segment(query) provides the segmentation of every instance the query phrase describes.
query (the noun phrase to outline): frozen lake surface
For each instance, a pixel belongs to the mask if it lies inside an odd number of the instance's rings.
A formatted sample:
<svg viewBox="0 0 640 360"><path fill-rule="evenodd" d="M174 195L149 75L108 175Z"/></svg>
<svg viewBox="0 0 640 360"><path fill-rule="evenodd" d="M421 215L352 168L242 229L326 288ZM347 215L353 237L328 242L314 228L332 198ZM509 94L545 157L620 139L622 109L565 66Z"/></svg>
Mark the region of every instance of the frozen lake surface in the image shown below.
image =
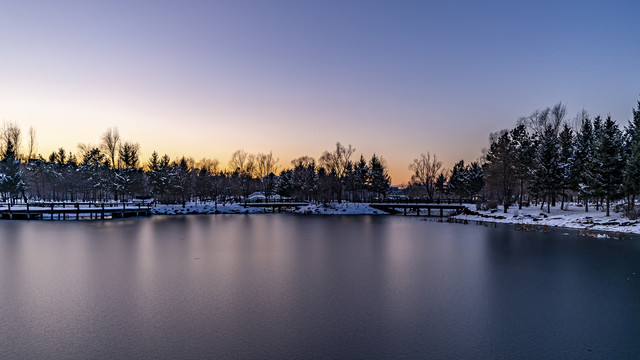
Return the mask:
<svg viewBox="0 0 640 360"><path fill-rule="evenodd" d="M222 215L158 216L128 220L64 222L28 221L0 221L0 359L191 359L214 358L330 359L467 358L576 358L593 359L640 358L640 243L637 239L619 240L586 238L564 229L555 229L548 233L515 231L512 225L492 227L436 223L408 217L378 216L301 216L275 215Z"/></svg>

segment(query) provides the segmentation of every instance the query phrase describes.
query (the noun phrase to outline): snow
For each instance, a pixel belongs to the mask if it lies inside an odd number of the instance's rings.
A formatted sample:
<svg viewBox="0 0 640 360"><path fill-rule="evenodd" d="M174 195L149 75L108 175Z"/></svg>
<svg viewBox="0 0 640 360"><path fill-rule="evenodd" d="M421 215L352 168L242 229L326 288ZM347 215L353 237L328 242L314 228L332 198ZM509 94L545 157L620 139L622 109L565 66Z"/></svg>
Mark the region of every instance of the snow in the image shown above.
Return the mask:
<svg viewBox="0 0 640 360"><path fill-rule="evenodd" d="M611 212L611 216L607 217L605 212L596 210L595 208L590 206L589 212L584 212L584 207L573 204L569 205L565 204L566 210L561 210L559 206L551 207L551 212L547 213L536 206L530 206L519 210L517 205L509 208L507 214L503 213L503 208L501 207L496 211L476 211L481 215L458 215L454 217L463 220L530 225L560 227L578 229L592 231L601 231L640 234L640 222L637 220L630 220L626 218L620 213ZM469 208L473 211L476 209Z"/></svg>
<svg viewBox="0 0 640 360"><path fill-rule="evenodd" d="M157 205L152 208L152 214L170 215L193 214L255 214L270 213L274 212L273 208L269 206L263 207L244 207L242 203L226 204L227 205L218 204L217 207L212 203L203 204L187 203L184 208L180 205ZM370 208L368 204L344 202L340 204L336 203L331 203L326 205L320 204L312 204L296 207L282 208L281 212L285 213L302 214L335 215L366 215L387 214L377 209ZM276 208L276 212L280 211Z"/></svg>

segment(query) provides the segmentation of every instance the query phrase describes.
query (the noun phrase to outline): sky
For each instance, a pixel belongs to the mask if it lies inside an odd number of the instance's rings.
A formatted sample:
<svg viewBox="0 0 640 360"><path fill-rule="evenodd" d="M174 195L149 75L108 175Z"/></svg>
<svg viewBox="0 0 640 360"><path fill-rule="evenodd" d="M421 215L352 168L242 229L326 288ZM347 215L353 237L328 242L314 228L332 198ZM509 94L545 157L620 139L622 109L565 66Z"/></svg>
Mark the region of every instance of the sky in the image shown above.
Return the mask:
<svg viewBox="0 0 640 360"><path fill-rule="evenodd" d="M221 1L0 1L0 121L18 122L25 134L31 125L37 132L38 151L45 156L60 147L76 152L78 143L96 143L108 127L118 127L122 138L140 143L144 162L154 150L174 157L217 158L224 166L237 148L252 153L272 151L285 168L292 158L307 155L317 158L326 150L334 150L336 141L356 147L356 157L376 154L386 158L393 184L406 183L410 177L409 164L422 153L435 153L448 169L459 160L478 160L491 132L512 127L519 117L563 101L571 117L584 108L592 115L610 115L622 125L626 124L640 96L640 1L426 1L313 1L245 0Z"/></svg>

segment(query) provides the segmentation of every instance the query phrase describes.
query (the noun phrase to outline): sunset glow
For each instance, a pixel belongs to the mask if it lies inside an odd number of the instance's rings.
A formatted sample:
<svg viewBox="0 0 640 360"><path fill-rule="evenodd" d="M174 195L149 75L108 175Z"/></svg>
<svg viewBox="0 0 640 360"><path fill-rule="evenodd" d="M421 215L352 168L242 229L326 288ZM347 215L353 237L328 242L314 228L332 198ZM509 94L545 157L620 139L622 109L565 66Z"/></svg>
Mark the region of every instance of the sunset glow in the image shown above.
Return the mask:
<svg viewBox="0 0 640 360"><path fill-rule="evenodd" d="M324 150L332 149L337 141L352 145L367 157L376 152L387 160L393 184L406 183L410 176L408 164L422 152L436 153L449 169L459 158L471 162L479 157L490 132L512 126L520 116L561 101L567 104L570 117L583 108L594 114L609 114L620 123L628 121L640 88L638 3L631 1L595 2L530 3L493 1L487 3L363 2L230 1L160 2L40 2L23 1L4 3L0 15L0 69L0 119L19 123L25 133L31 125L37 130L38 150L45 157L59 146L74 152L78 143L98 143L100 135L109 127L118 127L123 139L140 142L144 162L152 151L178 156L218 158L224 166L233 151L241 148L251 153L273 151L285 168L293 158L306 155L318 158Z"/></svg>

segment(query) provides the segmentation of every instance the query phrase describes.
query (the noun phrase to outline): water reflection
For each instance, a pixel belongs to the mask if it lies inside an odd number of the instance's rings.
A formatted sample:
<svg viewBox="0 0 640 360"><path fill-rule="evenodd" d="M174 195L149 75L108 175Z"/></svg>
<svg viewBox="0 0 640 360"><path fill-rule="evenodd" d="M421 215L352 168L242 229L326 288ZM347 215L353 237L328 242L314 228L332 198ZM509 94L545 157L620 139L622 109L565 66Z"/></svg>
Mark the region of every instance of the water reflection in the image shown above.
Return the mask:
<svg viewBox="0 0 640 360"><path fill-rule="evenodd" d="M449 358L535 358L582 357L613 358L639 354L640 320L640 274L640 251L635 241L617 242L552 233L518 232L507 226L495 228L431 223L408 217L314 217L279 215L221 215L213 216L158 217L108 222L0 222L0 358Z"/></svg>

